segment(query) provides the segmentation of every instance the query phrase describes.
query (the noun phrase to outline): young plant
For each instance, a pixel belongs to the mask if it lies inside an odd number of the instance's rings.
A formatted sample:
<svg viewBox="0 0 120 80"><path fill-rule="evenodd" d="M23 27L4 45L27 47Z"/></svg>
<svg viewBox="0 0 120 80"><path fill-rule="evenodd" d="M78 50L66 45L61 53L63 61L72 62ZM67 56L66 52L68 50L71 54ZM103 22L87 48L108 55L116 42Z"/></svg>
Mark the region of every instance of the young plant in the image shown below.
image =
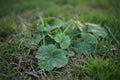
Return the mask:
<svg viewBox="0 0 120 80"><path fill-rule="evenodd" d="M63 67L67 64L69 59L68 58L75 55L74 51L75 52L81 54L85 54L96 53L97 51L97 45L99 44L98 42L102 39L104 39L107 35L107 33L105 29L99 25L95 24L87 23L83 24L78 21L73 20L67 21L69 22L64 22L61 20L57 18L51 17L52 18L46 18L44 19L40 18L40 21L42 22L39 23L37 28L34 34L30 35L27 40L29 40L25 42L27 42L31 48L29 49L33 49L37 50L36 56L35 57L37 58L39 67L41 69L45 69L43 70L49 71L53 70L55 68L59 68ZM74 50L70 51L70 49L71 48Z"/></svg>

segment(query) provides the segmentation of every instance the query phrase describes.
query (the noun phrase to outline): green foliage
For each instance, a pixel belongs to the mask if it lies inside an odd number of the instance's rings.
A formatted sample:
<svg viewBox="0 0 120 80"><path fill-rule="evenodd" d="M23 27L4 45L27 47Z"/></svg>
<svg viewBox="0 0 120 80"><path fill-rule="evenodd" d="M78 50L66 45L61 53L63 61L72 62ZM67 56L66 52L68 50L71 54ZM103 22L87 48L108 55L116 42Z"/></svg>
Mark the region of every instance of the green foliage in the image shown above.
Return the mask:
<svg viewBox="0 0 120 80"><path fill-rule="evenodd" d="M54 36L55 41L59 43L61 48L63 49L67 49L70 45L70 40L69 36L67 36L63 34L56 34L55 38Z"/></svg>
<svg viewBox="0 0 120 80"><path fill-rule="evenodd" d="M81 38L80 38L74 42L74 48L77 53L89 54L94 52L95 51L95 47L94 47L96 43L97 45L97 39L94 35L87 33L81 33Z"/></svg>
<svg viewBox="0 0 120 80"><path fill-rule="evenodd" d="M36 49L39 43L42 39L44 36L43 36L39 33L34 32L30 33L31 32L24 34L26 35L24 39L25 39L24 44L25 42L25 46L31 49Z"/></svg>
<svg viewBox="0 0 120 80"><path fill-rule="evenodd" d="M112 62L113 60L115 64L119 66L120 66L120 61L119 63L120 59L120 50L116 51L114 55L110 55L112 56L111 60L112 58Z"/></svg>
<svg viewBox="0 0 120 80"><path fill-rule="evenodd" d="M55 68L59 68L63 67L67 64L69 59L67 58L74 56L76 52L80 54L85 54L89 55L92 53L97 53L97 44L99 44L98 41L101 42L99 39L99 37L102 37L104 39L107 35L107 33L103 30L105 29L95 24L94 23L95 27L86 25L85 23L85 25L79 22L80 21L71 20L67 22L64 22L57 18L49 17L51 18L46 18L44 19L40 18L40 21L37 27L38 28L34 30L36 31L28 32L23 32L16 36L19 36L20 42L17 44L19 47L21 51L22 46L25 49L29 50L33 51L32 50L36 51L36 57L38 61L39 68L44 70L49 71L53 70ZM69 50L72 48L74 50Z"/></svg>
<svg viewBox="0 0 120 80"><path fill-rule="evenodd" d="M61 26L63 22L59 19L52 17L51 18L47 18L43 20L41 17L41 21L39 25L38 23L37 31L48 31L48 32Z"/></svg>
<svg viewBox="0 0 120 80"><path fill-rule="evenodd" d="M72 18L71 20L68 21L63 24L61 28L62 32L70 37L71 39L78 34L79 34L80 30L79 31L79 26L77 26L76 20L75 22Z"/></svg>
<svg viewBox="0 0 120 80"><path fill-rule="evenodd" d="M55 45L51 44L47 46L43 46L39 47L39 48L36 54L36 58L38 59L38 64L40 68L40 69L44 69L48 71L49 71L56 67L58 68L63 67L68 63L68 60L64 53L65 52L61 49L57 49Z"/></svg>
<svg viewBox="0 0 120 80"><path fill-rule="evenodd" d="M106 30L99 25L95 24L87 23L85 24L87 27L87 32L89 32L96 36L97 38L100 37L104 38L108 35L107 34Z"/></svg>
<svg viewBox="0 0 120 80"><path fill-rule="evenodd" d="M85 72L87 76L88 80L90 79L91 80L97 80L95 79L100 80L119 80L119 76L118 78L119 72L116 68L117 68L116 65L112 64L112 63L109 59L105 60L101 58L97 57L98 58L93 59L95 58L88 58L86 59L86 63L88 67L84 69ZM116 77L113 76L117 75L116 76Z"/></svg>
<svg viewBox="0 0 120 80"><path fill-rule="evenodd" d="M96 44L97 43L97 39L94 35L87 33L81 33L81 36L80 41L83 42L90 44Z"/></svg>
<svg viewBox="0 0 120 80"><path fill-rule="evenodd" d="M50 18L46 18L44 21L45 24L49 30L52 30L56 28L61 26L63 22L59 19L57 18L52 17Z"/></svg>
<svg viewBox="0 0 120 80"><path fill-rule="evenodd" d="M94 47L92 45L82 42L78 42L80 43L76 43L74 47L75 51L80 54L89 54L93 52L94 52Z"/></svg>
<svg viewBox="0 0 120 80"><path fill-rule="evenodd" d="M71 51L64 51L65 55L70 57L75 55L75 53Z"/></svg>
<svg viewBox="0 0 120 80"><path fill-rule="evenodd" d="M44 19L40 18L41 21L40 22L37 28L37 33L39 34L32 35L32 39L29 38L27 39L34 42L33 43L31 42L29 43L33 45L33 50L34 49L36 48L34 46L39 47L38 51L37 52L36 57L38 60L38 64L40 68L40 69L44 69L48 71L53 70L55 67L58 68L65 66L65 64L67 64L68 57L73 56L74 56L74 52L73 51L69 51L69 48L73 47L74 51L81 54L86 54L95 53L97 48L96 44L98 44L99 38L100 37L104 38L108 35L107 34L103 28L98 25L94 24L91 25L90 23L85 25L79 22L80 21L71 20L67 22L63 23L64 22L56 18L48 18ZM41 37L41 35L44 35L44 38ZM41 42L42 40L42 44L38 44ZM73 44L73 46L70 45ZM56 49L59 48L61 49ZM58 56L59 53L59 58ZM26 41L28 42L30 41ZM55 59L54 57L55 55Z"/></svg>
<svg viewBox="0 0 120 80"><path fill-rule="evenodd" d="M14 22L13 18L12 20L11 17L5 17L7 18L3 18L3 20L0 20L0 39L1 41L3 37L4 39L7 35L8 36L14 32L14 27L12 26L15 26L13 22Z"/></svg>

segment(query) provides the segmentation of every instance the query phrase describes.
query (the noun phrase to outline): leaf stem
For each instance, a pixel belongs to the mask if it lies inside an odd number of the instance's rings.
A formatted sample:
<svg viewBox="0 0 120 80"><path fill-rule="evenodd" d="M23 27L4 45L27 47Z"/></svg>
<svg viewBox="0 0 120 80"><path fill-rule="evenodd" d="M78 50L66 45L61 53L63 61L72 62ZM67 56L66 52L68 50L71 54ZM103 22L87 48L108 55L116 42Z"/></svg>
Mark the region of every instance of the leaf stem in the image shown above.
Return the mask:
<svg viewBox="0 0 120 80"><path fill-rule="evenodd" d="M65 33L69 28L72 24L73 22L72 18L70 21L71 22L67 22L70 23L65 29L63 32L64 35Z"/></svg>
<svg viewBox="0 0 120 80"><path fill-rule="evenodd" d="M43 37L43 44L45 47L45 37ZM44 36L44 33L42 31L42 36Z"/></svg>
<svg viewBox="0 0 120 80"><path fill-rule="evenodd" d="M44 21L42 17L40 15L40 20L43 26L45 26L44 23Z"/></svg>

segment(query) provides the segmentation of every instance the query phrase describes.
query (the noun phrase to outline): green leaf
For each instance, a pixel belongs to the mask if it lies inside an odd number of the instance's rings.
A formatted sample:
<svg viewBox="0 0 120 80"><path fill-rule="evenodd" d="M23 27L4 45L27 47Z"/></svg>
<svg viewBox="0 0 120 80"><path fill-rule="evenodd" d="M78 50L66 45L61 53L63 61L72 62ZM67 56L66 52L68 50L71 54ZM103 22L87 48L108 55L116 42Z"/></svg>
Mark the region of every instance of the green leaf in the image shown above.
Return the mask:
<svg viewBox="0 0 120 80"><path fill-rule="evenodd" d="M38 64L41 69L45 69L45 70L49 71L55 68L55 67L60 68L65 66L68 62L68 60L66 56L65 55L64 51L60 49L57 49L55 45L51 44L47 46L43 46L39 47L39 48L36 54L36 58L38 59Z"/></svg>
<svg viewBox="0 0 120 80"><path fill-rule="evenodd" d="M95 51L95 48L94 47L97 42L97 38L93 35L89 33L81 33L81 38L80 38L76 40L75 40L74 44L74 48L77 53L88 54L89 54Z"/></svg>
<svg viewBox="0 0 120 80"><path fill-rule="evenodd" d="M87 32L87 27L79 21L75 21L76 26L78 27L81 32Z"/></svg>
<svg viewBox="0 0 120 80"><path fill-rule="evenodd" d="M39 24L37 28L37 32L45 31L45 27L41 24Z"/></svg>
<svg viewBox="0 0 120 80"><path fill-rule="evenodd" d="M96 44L97 42L97 38L93 35L89 33L81 33L81 36L80 41L83 42L91 44Z"/></svg>
<svg viewBox="0 0 120 80"><path fill-rule="evenodd" d="M84 42L80 42L76 44L75 44L74 48L77 53L82 54L89 54L95 51L92 45L88 44Z"/></svg>
<svg viewBox="0 0 120 80"><path fill-rule="evenodd" d="M107 36L107 32L104 28L97 24L87 23L84 24L87 26L87 32L89 32L96 36L98 39L100 37L105 38Z"/></svg>
<svg viewBox="0 0 120 80"><path fill-rule="evenodd" d="M63 49L67 49L70 45L71 40L70 40L69 36L63 35L65 34L59 33L61 34L56 34L56 36L54 38L55 41L59 43L61 48Z"/></svg>
<svg viewBox="0 0 120 80"><path fill-rule="evenodd" d="M37 29L38 32L44 31L49 32L52 30L53 30L57 28L62 27L60 26L64 23L59 19L54 17L48 17L50 18L45 18L43 21L41 18L41 21L38 26Z"/></svg>
<svg viewBox="0 0 120 80"><path fill-rule="evenodd" d="M70 51L65 51L65 55L70 56L74 56L75 55L74 52Z"/></svg>
<svg viewBox="0 0 120 80"><path fill-rule="evenodd" d="M39 43L43 38L43 36L39 33L40 34L33 32L35 33L28 33L26 34L24 44L25 42L25 46L31 49L35 49L38 45Z"/></svg>
<svg viewBox="0 0 120 80"><path fill-rule="evenodd" d="M71 38L72 38L77 35L80 31L76 24L74 20L70 19L72 20L70 20L62 25L61 29L63 32L63 33L67 35Z"/></svg>
<svg viewBox="0 0 120 80"><path fill-rule="evenodd" d="M61 26L63 23L60 19L53 17L49 17L51 18L47 18L43 21L46 23L46 27L50 30L52 30L56 28L61 27Z"/></svg>
<svg viewBox="0 0 120 80"><path fill-rule="evenodd" d="M45 30L43 18L41 17L40 16L40 21L41 21L37 28L37 32L40 32Z"/></svg>

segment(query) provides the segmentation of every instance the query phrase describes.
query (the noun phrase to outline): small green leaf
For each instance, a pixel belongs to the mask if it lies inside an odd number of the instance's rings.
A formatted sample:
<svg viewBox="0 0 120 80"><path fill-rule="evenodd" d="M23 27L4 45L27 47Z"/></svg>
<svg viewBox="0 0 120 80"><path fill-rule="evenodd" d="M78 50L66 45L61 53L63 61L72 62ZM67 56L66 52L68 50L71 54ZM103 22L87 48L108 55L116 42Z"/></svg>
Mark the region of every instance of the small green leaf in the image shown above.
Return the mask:
<svg viewBox="0 0 120 80"><path fill-rule="evenodd" d="M43 18L41 17L40 16L40 21L41 21L37 28L37 32L40 32L45 30Z"/></svg>
<svg viewBox="0 0 120 80"><path fill-rule="evenodd" d="M50 30L52 30L56 28L61 27L61 26L63 23L60 19L53 17L49 17L51 18L47 18L43 21L46 23L46 27Z"/></svg>
<svg viewBox="0 0 120 80"><path fill-rule="evenodd" d="M39 24L37 28L37 32L39 32L44 31L45 27L41 24Z"/></svg>
<svg viewBox="0 0 120 80"><path fill-rule="evenodd" d="M65 55L70 56L74 56L75 55L74 52L70 51L65 51Z"/></svg>
<svg viewBox="0 0 120 80"><path fill-rule="evenodd" d="M26 34L24 44L25 42L25 46L31 49L35 49L38 45L39 43L43 38L43 36L39 33L40 34L33 32L35 33L28 33Z"/></svg>
<svg viewBox="0 0 120 80"><path fill-rule="evenodd" d="M55 68L55 67L60 68L65 66L68 62L68 60L66 56L65 55L64 51L60 49L57 49L55 45L51 44L47 46L43 46L39 47L39 48L36 54L36 58L38 59L38 64L41 69L45 69L45 70L49 71Z"/></svg>
<svg viewBox="0 0 120 80"><path fill-rule="evenodd" d="M41 21L38 26L37 29L38 32L44 31L49 32L54 29L58 28L59 26L60 28L63 23L61 20L54 17L48 17L50 18L45 18L43 21L41 18Z"/></svg>
<svg viewBox="0 0 120 80"><path fill-rule="evenodd" d="M97 24L88 23L84 24L87 26L87 32L93 33L93 35L95 35L98 39L100 37L105 38L107 36L107 32L104 28Z"/></svg>
<svg viewBox="0 0 120 80"><path fill-rule="evenodd" d="M63 49L67 49L70 45L71 40L70 40L69 36L63 35L65 34L59 33L61 34L57 34L54 38L55 41L59 43L61 48Z"/></svg>

